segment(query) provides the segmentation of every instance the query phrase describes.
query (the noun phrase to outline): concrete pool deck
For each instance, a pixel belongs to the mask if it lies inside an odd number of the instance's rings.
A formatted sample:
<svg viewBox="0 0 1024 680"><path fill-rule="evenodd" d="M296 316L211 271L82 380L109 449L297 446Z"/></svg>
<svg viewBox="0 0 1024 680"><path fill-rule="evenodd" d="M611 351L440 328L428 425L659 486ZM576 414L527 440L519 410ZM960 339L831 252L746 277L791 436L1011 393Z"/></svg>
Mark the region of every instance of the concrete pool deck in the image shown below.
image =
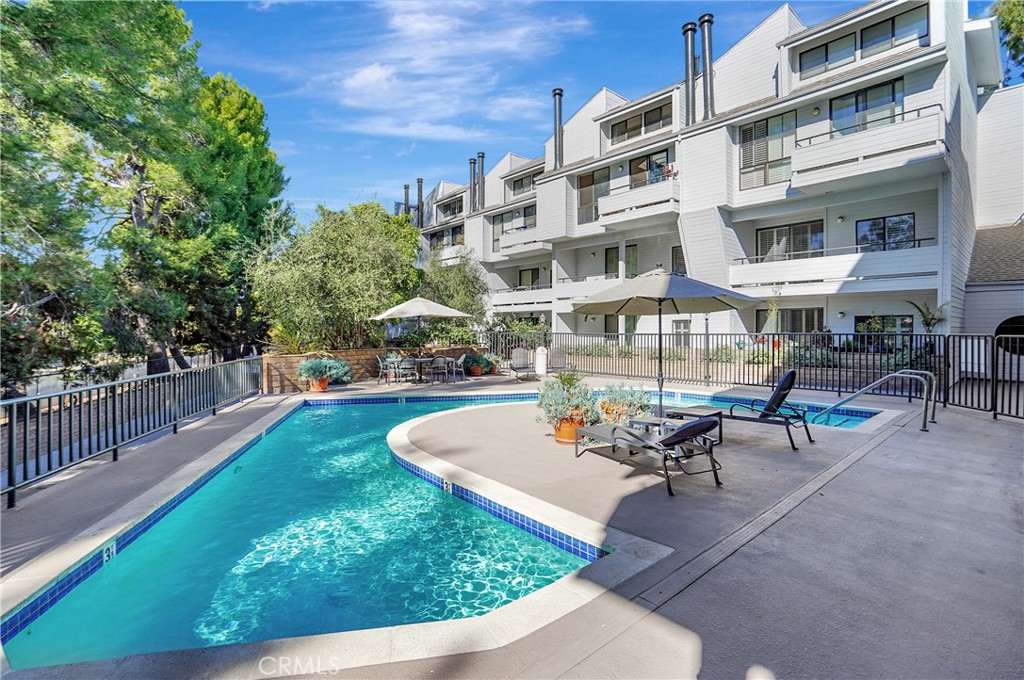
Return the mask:
<svg viewBox="0 0 1024 680"><path fill-rule="evenodd" d="M816 443L791 452L783 429L727 421L726 443L719 449L724 486L717 489L709 476L678 478L675 498L667 497L661 478L592 453L575 460L571 447L554 444L546 426L536 423L532 403L470 409L430 418L407 429L408 441L431 456L608 527L670 547L672 552L652 566L529 635L493 650L356 668L337 672L342 677L689 677L738 677L757 664L783 677L1020 677L1024 672L1024 587L1021 466L1024 459L1024 429L1020 423L956 409L941 409L930 433L918 432L920 406L896 399L865 399L855 405L896 411L882 426L859 431L815 428ZM279 398L261 398L125 453L117 464L100 463L70 479L20 496L18 509L1 514L5 573L74 536L219 442L225 441L276 407ZM230 647L167 653L151 671L166 677L246 677L316 670L315 660L341 650L275 641L264 644L265 659L255 664ZM352 386L328 397L401 392L528 391L538 386L497 376L452 386ZM139 666L114 660L81 666L75 677L130 677ZM801 392L794 400L830 403L835 395ZM67 677L56 667L11 676ZM743 387L732 392L758 395L762 391ZM81 505L90 493L103 501Z"/></svg>

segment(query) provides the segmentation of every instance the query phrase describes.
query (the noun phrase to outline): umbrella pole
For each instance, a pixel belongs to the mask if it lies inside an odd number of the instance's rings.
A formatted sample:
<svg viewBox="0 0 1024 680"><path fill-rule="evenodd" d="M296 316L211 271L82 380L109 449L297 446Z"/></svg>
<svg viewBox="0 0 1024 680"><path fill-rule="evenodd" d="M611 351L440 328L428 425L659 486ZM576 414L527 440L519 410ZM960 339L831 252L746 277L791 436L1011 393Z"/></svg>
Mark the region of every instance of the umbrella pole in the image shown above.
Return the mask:
<svg viewBox="0 0 1024 680"><path fill-rule="evenodd" d="M704 355L705 381L705 385L710 385L710 345L709 322L709 315L705 312L705 335L704 344L705 348Z"/></svg>
<svg viewBox="0 0 1024 680"><path fill-rule="evenodd" d="M658 418L663 417L664 413L663 406L663 385L664 381L663 368L663 348L662 325L662 303L659 299L658 308L658 370L657 374L658 390Z"/></svg>

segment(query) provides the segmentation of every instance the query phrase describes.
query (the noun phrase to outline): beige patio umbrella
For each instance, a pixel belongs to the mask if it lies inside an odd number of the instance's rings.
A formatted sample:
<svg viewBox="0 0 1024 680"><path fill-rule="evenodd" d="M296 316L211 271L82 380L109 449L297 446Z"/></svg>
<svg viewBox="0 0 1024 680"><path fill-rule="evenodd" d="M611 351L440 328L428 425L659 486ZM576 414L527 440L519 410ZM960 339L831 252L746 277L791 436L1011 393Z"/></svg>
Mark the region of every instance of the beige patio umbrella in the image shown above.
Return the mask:
<svg viewBox="0 0 1024 680"><path fill-rule="evenodd" d="M701 313L743 309L758 304L761 300L659 268L635 277L591 296L582 302L573 304L574 312L592 315L658 315L658 368L659 416L663 411L663 359L662 314ZM705 322L705 348L707 348L708 326Z"/></svg>
<svg viewBox="0 0 1024 680"><path fill-rule="evenodd" d="M372 320L384 320L422 317L441 318L467 318L471 315L421 297L416 297L391 308L373 317Z"/></svg>

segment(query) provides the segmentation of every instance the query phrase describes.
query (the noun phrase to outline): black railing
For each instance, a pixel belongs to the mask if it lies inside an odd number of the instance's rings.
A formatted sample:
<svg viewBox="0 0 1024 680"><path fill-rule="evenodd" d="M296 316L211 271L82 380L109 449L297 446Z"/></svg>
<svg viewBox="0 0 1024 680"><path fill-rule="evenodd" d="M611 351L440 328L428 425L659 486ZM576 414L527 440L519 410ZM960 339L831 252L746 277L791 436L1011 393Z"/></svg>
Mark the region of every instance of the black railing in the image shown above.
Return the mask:
<svg viewBox="0 0 1024 680"><path fill-rule="evenodd" d="M737 258L732 260L738 264L754 264L766 262L786 261L796 259L806 259L843 254L856 254L866 252L872 252L914 249L934 245L935 237L916 239L908 239L878 243L863 244L811 250L779 252L766 255Z"/></svg>
<svg viewBox="0 0 1024 680"><path fill-rule="evenodd" d="M262 357L255 357L186 370L74 389L49 394L17 398L0 402L0 463L3 467L3 495L7 496L7 507L14 507L16 491L84 461L110 452L117 461L119 447L168 427L176 432L180 422L235 401L260 391L262 383Z"/></svg>
<svg viewBox="0 0 1024 680"><path fill-rule="evenodd" d="M936 374L937 392L944 404L989 411L994 414L1024 419L1024 336L958 335L817 332L813 333L745 334L663 334L663 372L667 381L726 386L774 386L787 369L797 369L797 389L852 394L885 376L900 370L922 370ZM657 334L585 334L536 332L527 334L489 333L480 338L481 344L507 359L514 348L534 350L539 346L562 350L570 369L587 374L655 381L657 377ZM916 398L922 396L916 383L887 383L871 393Z"/></svg>

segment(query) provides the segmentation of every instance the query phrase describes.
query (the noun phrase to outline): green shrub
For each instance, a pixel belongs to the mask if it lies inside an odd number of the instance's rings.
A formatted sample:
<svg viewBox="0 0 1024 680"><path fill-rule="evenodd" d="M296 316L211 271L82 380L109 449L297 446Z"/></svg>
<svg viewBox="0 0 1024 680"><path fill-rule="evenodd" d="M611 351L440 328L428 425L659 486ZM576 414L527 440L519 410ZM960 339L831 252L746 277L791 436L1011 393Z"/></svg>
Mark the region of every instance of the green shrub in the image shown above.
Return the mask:
<svg viewBox="0 0 1024 680"><path fill-rule="evenodd" d="M759 348L751 351L747 356L745 362L746 364L755 365L768 365L772 363L772 354L768 349Z"/></svg>
<svg viewBox="0 0 1024 680"><path fill-rule="evenodd" d="M328 358L305 359L299 366L297 372L300 379L313 380L328 378L331 383L347 384L351 382L351 365L346 361Z"/></svg>
<svg viewBox="0 0 1024 680"><path fill-rule="evenodd" d="M479 367L484 371L490 370L490 362L484 354L470 352L467 353L463 362L463 366L467 370L474 367Z"/></svg>
<svg viewBox="0 0 1024 680"><path fill-rule="evenodd" d="M788 360L788 364L799 367L836 367L840 366L838 358L832 351L819 347L806 345L793 348L789 351Z"/></svg>
<svg viewBox="0 0 1024 680"><path fill-rule="evenodd" d="M664 361L687 361L687 354L685 350L677 349L663 349L663 357ZM647 358L651 360L657 360L658 356L658 352L656 348L647 349Z"/></svg>
<svg viewBox="0 0 1024 680"><path fill-rule="evenodd" d="M627 387L622 383L615 385L606 385L604 395L600 400L599 405L606 422L622 424L631 419L649 414L652 409L648 392L643 389L632 387Z"/></svg>
<svg viewBox="0 0 1024 680"><path fill-rule="evenodd" d="M730 347L724 345L715 348L710 352L709 357L710 361L716 363L732 363L735 359L735 351Z"/></svg>
<svg viewBox="0 0 1024 680"><path fill-rule="evenodd" d="M938 357L922 348L913 348L906 346L887 355L885 361L885 368L889 371L895 371L907 369L935 372L938 365Z"/></svg>

